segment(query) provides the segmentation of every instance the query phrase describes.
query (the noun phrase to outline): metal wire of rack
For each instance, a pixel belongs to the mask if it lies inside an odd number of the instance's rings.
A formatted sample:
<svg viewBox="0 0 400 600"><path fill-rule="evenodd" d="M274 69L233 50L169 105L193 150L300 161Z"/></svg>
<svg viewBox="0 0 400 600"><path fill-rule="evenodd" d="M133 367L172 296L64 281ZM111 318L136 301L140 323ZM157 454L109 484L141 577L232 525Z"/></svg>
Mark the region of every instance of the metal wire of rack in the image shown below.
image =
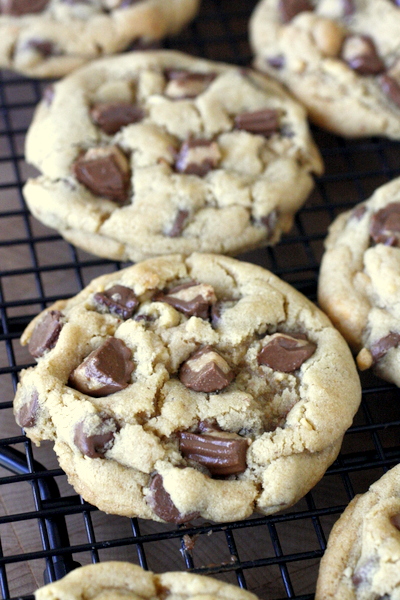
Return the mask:
<svg viewBox="0 0 400 600"><path fill-rule="evenodd" d="M352 427L346 435L340 455L319 484L291 510L268 517L256 515L246 521L218 524L197 521L188 526L178 527L106 515L85 502L70 488L48 444L35 450L16 425L12 413L12 400L20 370L30 365L32 360L17 342L24 328L35 314L56 300L75 294L96 275L120 268L121 264L99 259L74 248L30 216L21 196L21 186L32 170L24 161L24 137L45 82L34 81L4 71L0 76L0 473L0 588L3 599L30 598L36 587L59 578L78 565L110 559L129 560L155 571L187 569L214 576L249 589L263 599L283 599L312 600L318 567L332 525L354 494L364 491L389 468L400 461L400 406L398 389L368 374L362 374L363 402ZM325 159L326 173L316 181L316 188L306 205L297 216L294 228L276 247L251 252L239 257L272 270L314 300L320 260L327 228L336 214L364 199L379 185L400 174L400 144L381 139L344 140L314 128L314 135ZM247 40L247 22L257 0L205 0L198 18L178 37L166 41L165 46L212 59L243 65L250 65L251 55Z"/></svg>

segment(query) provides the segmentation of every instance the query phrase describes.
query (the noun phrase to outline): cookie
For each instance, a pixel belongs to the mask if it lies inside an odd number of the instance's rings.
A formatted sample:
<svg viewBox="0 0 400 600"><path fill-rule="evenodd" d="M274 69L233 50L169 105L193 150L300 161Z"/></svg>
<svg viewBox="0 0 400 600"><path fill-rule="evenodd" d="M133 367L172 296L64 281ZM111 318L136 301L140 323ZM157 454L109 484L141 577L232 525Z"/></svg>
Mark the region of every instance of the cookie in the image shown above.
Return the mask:
<svg viewBox="0 0 400 600"><path fill-rule="evenodd" d="M326 251L322 260L318 288L319 304L357 353L357 363L361 370L372 367L377 375L399 386L400 382L399 362L400 358L400 311L397 300L400 289L400 177L377 189L369 200L342 214L333 222L325 243Z"/></svg>
<svg viewBox="0 0 400 600"><path fill-rule="evenodd" d="M187 258L177 255L155 258L95 280L75 298L55 303L30 324L21 338L37 361L37 365L22 372L14 404L16 419L35 443L52 439L60 464L77 492L105 512L177 523L200 517L218 522L243 519L256 510L267 515L292 505L314 485L337 456L345 430L349 427L360 402L360 383L348 345L321 311L292 287L261 267L219 255L195 254Z"/></svg>
<svg viewBox="0 0 400 600"><path fill-rule="evenodd" d="M35 594L35 600L92 600L109 598L115 600L162 600L167 597L173 600L202 600L257 600L256 596L248 591L227 583L205 576L184 572L170 572L157 574L144 570L136 565L125 562L110 561L85 566L74 570L57 582L49 584L37 590Z"/></svg>
<svg viewBox="0 0 400 600"><path fill-rule="evenodd" d="M400 596L400 464L389 471L364 494L356 496L346 509L333 528L329 538L327 549L321 563L317 587L316 600L326 600L336 598L343 600L398 600Z"/></svg>
<svg viewBox="0 0 400 600"><path fill-rule="evenodd" d="M153 51L103 59L81 69L50 89L39 107L27 137L26 158L43 174L28 181L24 189L25 198L33 214L47 225L57 229L66 239L92 253L110 258L136 261L173 252L189 254L196 250L232 254L262 245L276 243L283 231L290 229L295 211L303 204L313 186L312 172L321 172L321 160L309 133L303 109L288 97L279 84L252 71L195 58L172 51Z"/></svg>
<svg viewBox="0 0 400 600"><path fill-rule="evenodd" d="M197 12L201 0L4 0L0 0L0 67L12 69L33 77L60 77L89 61L105 55L118 53L130 46L148 47L167 35L175 34L191 20Z"/></svg>
<svg viewBox="0 0 400 600"><path fill-rule="evenodd" d="M400 53L398 45L400 34L400 6L397 0L261 0L254 11L250 23L251 45L256 56L255 65L284 83L289 89L308 109L310 118L318 125L342 136L351 137L376 135L400 139Z"/></svg>

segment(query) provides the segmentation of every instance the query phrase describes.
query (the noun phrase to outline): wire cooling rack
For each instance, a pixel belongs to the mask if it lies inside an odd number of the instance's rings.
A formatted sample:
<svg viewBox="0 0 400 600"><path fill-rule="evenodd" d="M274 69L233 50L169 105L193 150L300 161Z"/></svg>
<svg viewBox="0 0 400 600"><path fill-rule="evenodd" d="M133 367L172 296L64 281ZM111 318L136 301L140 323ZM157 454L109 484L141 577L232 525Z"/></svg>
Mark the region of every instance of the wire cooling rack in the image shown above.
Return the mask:
<svg viewBox="0 0 400 600"><path fill-rule="evenodd" d="M318 567L331 527L354 494L362 492L400 459L400 406L398 389L367 374L362 377L363 401L353 426L346 435L341 454L318 485L298 504L286 512L269 517L254 516L246 521L219 525L200 521L189 527L179 527L106 515L85 502L70 488L49 444L34 449L15 424L12 413L12 401L20 370L33 362L17 340L32 316L56 300L76 293L95 276L121 268L121 264L98 259L72 247L29 215L21 195L21 186L32 170L24 161L24 139L35 105L40 99L44 84L5 71L0 76L1 127L0 132L0 534L0 585L3 598L30 598L37 587L59 578L77 565L109 559L129 560L157 572L189 569L246 587L265 600L289 598L304 600L313 598ZM315 192L297 216L294 228L276 247L248 253L239 257L271 269L314 300L322 245L328 225L339 212L368 197L377 186L400 174L400 144L380 139L347 141L315 129L314 134L326 162L326 173L317 180ZM250 64L251 56L247 41L247 22L256 0L205 0L196 22L178 37L167 41L164 46L202 56L243 65Z"/></svg>

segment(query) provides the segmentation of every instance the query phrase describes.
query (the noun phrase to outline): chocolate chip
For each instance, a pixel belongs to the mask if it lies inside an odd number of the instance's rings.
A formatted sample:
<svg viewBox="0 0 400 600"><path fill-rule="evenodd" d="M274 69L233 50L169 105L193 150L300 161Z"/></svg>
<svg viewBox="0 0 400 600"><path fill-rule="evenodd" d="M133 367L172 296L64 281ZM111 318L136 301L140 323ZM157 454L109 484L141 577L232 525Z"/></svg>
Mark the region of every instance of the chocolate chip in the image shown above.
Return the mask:
<svg viewBox="0 0 400 600"><path fill-rule="evenodd" d="M201 177L205 175L211 170L216 168L221 158L221 153L219 149L218 144L214 141L199 139L197 140L189 140L183 143L177 155L175 166L176 170L181 173L197 175Z"/></svg>
<svg viewBox="0 0 400 600"><path fill-rule="evenodd" d="M91 109L91 116L95 123L108 135L112 135L118 132L121 128L133 123L139 122L144 118L145 114L143 110L129 102L105 102L103 103L96 103Z"/></svg>
<svg viewBox="0 0 400 600"><path fill-rule="evenodd" d="M398 513L390 517L390 521L392 525L400 531L400 513Z"/></svg>
<svg viewBox="0 0 400 600"><path fill-rule="evenodd" d="M47 349L49 350L55 347L63 325L61 321L62 313L57 310L52 310L47 312L35 327L29 341L28 348L31 355L37 358L41 357Z"/></svg>
<svg viewBox="0 0 400 600"><path fill-rule="evenodd" d="M199 434L188 432L181 432L179 435L179 447L184 457L195 461L207 467L212 475L223 476L236 474L244 472L247 468L246 457L248 446L247 440L235 434L219 435L213 435Z"/></svg>
<svg viewBox="0 0 400 600"><path fill-rule="evenodd" d="M172 306L187 316L194 316L199 317L205 320L209 318L210 306L216 302L216 298L213 287L207 284L202 284L192 281L173 288L166 294L162 293L157 294L153 299L155 301L165 302Z"/></svg>
<svg viewBox="0 0 400 600"><path fill-rule="evenodd" d="M317 347L314 343L310 342L303 334L296 334L274 333L269 339L267 343L258 354L257 359L259 365L265 365L277 371L286 372L291 372L299 368L307 359L313 355Z"/></svg>
<svg viewBox="0 0 400 600"><path fill-rule="evenodd" d="M99 348L89 354L87 358L71 373L69 380L69 385L74 388L92 397L103 397L109 395L126 388L129 382L134 366L131 360L132 353L122 340L112 337L106 340Z"/></svg>
<svg viewBox="0 0 400 600"><path fill-rule="evenodd" d="M188 360L182 364L179 375L180 380L186 387L198 392L209 393L222 390L229 385L234 378L234 374L228 364L222 356L215 351L213 347L208 345L192 354Z"/></svg>
<svg viewBox="0 0 400 600"><path fill-rule="evenodd" d="M277 132L279 128L279 118L278 111L273 109L264 109L264 110L249 112L245 112L240 114L235 117L235 127L241 130L245 130L251 133L262 135L268 137Z"/></svg>
<svg viewBox="0 0 400 600"><path fill-rule="evenodd" d="M112 146L108 148L94 148L89 150L75 161L72 168L75 175L79 182L85 186L96 195L107 198L119 204L123 204L127 200L130 180L129 165L125 156L117 146Z"/></svg>
<svg viewBox="0 0 400 600"><path fill-rule="evenodd" d="M282 21L285 23L289 22L298 14L305 11L313 11L314 9L312 3L308 0L279 0L278 8Z"/></svg>
<svg viewBox="0 0 400 600"><path fill-rule="evenodd" d="M110 313L115 315L125 320L131 318L139 303L138 299L132 289L121 285L115 285L107 290L94 294L94 302L102 307L106 307Z"/></svg>
<svg viewBox="0 0 400 600"><path fill-rule="evenodd" d="M21 16L25 14L41 12L48 4L49 0L0 0L0 12L3 14L17 16Z"/></svg>
<svg viewBox="0 0 400 600"><path fill-rule="evenodd" d="M281 55L272 56L266 59L267 64L273 68L275 69L280 70L284 67L286 62L285 57L285 56L281 54Z"/></svg>
<svg viewBox="0 0 400 600"><path fill-rule="evenodd" d="M395 104L400 108L400 84L392 77L386 74L382 74L378 79L378 82L382 90L387 97Z"/></svg>
<svg viewBox="0 0 400 600"><path fill-rule="evenodd" d="M187 219L189 215L189 211L185 210L179 210L177 214L174 222L170 230L169 230L167 235L172 238L180 236L184 228L185 222Z"/></svg>
<svg viewBox="0 0 400 600"><path fill-rule="evenodd" d="M348 65L352 69L358 73L364 75L371 75L378 74L385 70L385 65L378 55L374 42L369 36L354 35L350 35L345 38L342 48L341 55L343 59Z"/></svg>
<svg viewBox="0 0 400 600"><path fill-rule="evenodd" d="M389 204L375 213L371 219L370 230L370 234L375 243L381 243L392 246L398 246L400 241L400 203L395 202Z"/></svg>
<svg viewBox="0 0 400 600"><path fill-rule="evenodd" d="M175 99L194 98L207 89L210 84L216 77L216 73L197 73L184 70L174 70L173 69L164 71L168 81L165 91L165 95Z"/></svg>
<svg viewBox="0 0 400 600"><path fill-rule="evenodd" d="M31 427L35 426L37 419L37 415L39 407L38 393L35 389L30 395L28 399L20 408L16 416L16 420L19 425L24 428Z"/></svg>
<svg viewBox="0 0 400 600"><path fill-rule="evenodd" d="M163 479L160 474L156 474L151 478L150 489L150 495L147 500L154 513L164 521L178 524L185 523L198 517L199 513L195 512L184 515L180 513L174 504L169 493L165 489L163 485Z"/></svg>
<svg viewBox="0 0 400 600"><path fill-rule="evenodd" d="M391 331L388 335L382 338L373 344L370 349L371 354L375 362L377 362L392 348L397 347L400 343L400 334Z"/></svg>
<svg viewBox="0 0 400 600"><path fill-rule="evenodd" d="M81 452L82 454L91 458L96 458L103 457L107 450L111 449L116 427L115 422L111 419L103 419L101 429L109 429L105 431L88 435L85 431L85 422L81 421L76 425L74 435L74 443Z"/></svg>
<svg viewBox="0 0 400 600"><path fill-rule="evenodd" d="M39 39L30 39L26 44L25 48L30 48L35 50L45 58L52 56L60 55L60 51L52 41Z"/></svg>

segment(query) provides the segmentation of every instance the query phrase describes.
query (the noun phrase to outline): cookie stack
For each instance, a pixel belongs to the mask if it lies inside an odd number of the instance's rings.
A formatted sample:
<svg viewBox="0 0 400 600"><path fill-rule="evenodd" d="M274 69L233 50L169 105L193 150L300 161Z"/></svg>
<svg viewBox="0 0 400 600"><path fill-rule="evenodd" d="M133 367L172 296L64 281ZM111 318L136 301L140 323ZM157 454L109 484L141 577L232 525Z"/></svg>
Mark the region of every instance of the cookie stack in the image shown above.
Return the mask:
<svg viewBox="0 0 400 600"><path fill-rule="evenodd" d="M400 330L397 298L400 286L400 180L379 189L370 200L339 217L330 230L320 276L319 304L332 320L296 290L262 267L225 256L277 244L306 200L324 166L308 127L307 116L325 129L347 136L380 135L400 139L400 73L397 55L400 36L400 7L393 0L261 0L249 24L257 71L164 50L134 51L89 62L97 56L116 53L133 43L145 46L179 29L193 17L200 3L195 0L85 0L52 0L44 1L4 0L0 2L0 63L32 76L68 76L47 88L27 135L26 158L40 173L23 187L31 214L78 247L108 259L138 262L124 270L95 279L76 297L55 303L34 319L21 338L38 364L22 372L14 404L16 420L36 444L52 439L59 462L77 492L105 512L180 525L201 518L222 522L247 518L255 511L268 515L293 505L313 487L336 457L361 400L360 381L349 346L356 351L359 369L374 367L377 374L399 385ZM346 593L340 598L397 598L400 581L391 575L389 587L375 587L377 560L356 522L353 528L362 557L345 563ZM389 558L399 551L398 474L391 485L382 484L393 508L381 510L374 490L366 495L377 508ZM136 574L146 591L130 590L133 598L154 598L154 586L169 595L165 581L153 582L151 574ZM189 588L213 598L252 597L229 591L208 590L207 584L184 578ZM61 589L45 588L38 600L59 596ZM337 581L340 571L326 560L327 569ZM81 576L85 582L100 577L92 570ZM321 583L318 598L328 598Z"/></svg>

